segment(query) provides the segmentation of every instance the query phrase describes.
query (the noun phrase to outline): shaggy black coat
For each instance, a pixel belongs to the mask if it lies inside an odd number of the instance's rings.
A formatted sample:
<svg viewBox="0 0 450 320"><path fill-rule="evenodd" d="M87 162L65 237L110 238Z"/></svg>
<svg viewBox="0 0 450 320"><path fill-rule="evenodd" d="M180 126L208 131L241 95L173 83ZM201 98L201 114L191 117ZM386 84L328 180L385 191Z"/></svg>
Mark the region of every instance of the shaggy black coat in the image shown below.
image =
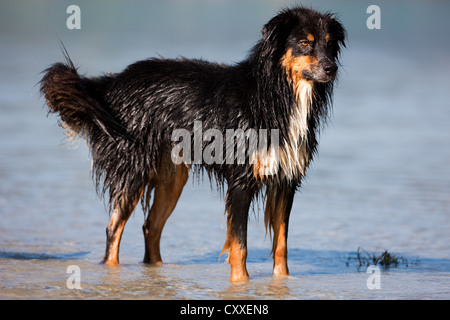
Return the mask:
<svg viewBox="0 0 450 320"><path fill-rule="evenodd" d="M162 158L168 157L175 142L171 140L173 131L180 128L187 129L193 134L194 121L202 121L204 131L213 127L224 133L226 129L279 129L280 148L293 143L289 130L293 125L291 116L299 103L288 72L280 62L290 47L296 53L296 41L301 34L312 33L318 38L328 33L327 48L314 47L316 57L322 49L336 63L345 39L345 30L337 19L330 14L322 14L306 8L295 8L283 11L264 26L261 38L244 61L233 65L216 64L201 60L152 58L134 63L119 73L90 78L79 75L67 53L65 63L57 63L47 69L41 83L41 91L45 96L50 112L59 114L62 126L68 130L71 135L84 137L90 146L93 163L93 175L101 194L108 192L111 206L117 201L141 196L136 193L146 186ZM219 187L227 187L226 207L248 207L249 203L265 186L275 194L289 193L287 208L291 209L293 194L300 185L303 173L290 176L282 174L282 167L278 168L276 174L258 179L247 159L246 164L195 164L191 166L197 173L205 171L210 178L214 177ZM317 135L326 119L331 104L333 81L324 82L312 81L312 95L307 120L307 136L298 138L296 149L303 145L306 158L310 161L317 150ZM246 225L247 216L242 214L233 225ZM145 192L142 201L145 211L149 205L149 192ZM240 238L245 237L245 231L240 230Z"/></svg>

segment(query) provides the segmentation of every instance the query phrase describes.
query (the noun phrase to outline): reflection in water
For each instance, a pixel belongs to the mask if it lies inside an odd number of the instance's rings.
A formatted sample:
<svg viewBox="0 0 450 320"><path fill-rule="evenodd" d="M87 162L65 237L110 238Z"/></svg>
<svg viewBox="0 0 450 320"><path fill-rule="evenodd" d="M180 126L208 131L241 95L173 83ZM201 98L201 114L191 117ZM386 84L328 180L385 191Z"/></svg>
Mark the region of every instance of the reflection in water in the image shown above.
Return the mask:
<svg viewBox="0 0 450 320"><path fill-rule="evenodd" d="M290 296L289 288L288 285L289 277L285 276L274 276L272 280L272 283L270 287L271 296L273 296L273 298L278 297L286 298Z"/></svg>

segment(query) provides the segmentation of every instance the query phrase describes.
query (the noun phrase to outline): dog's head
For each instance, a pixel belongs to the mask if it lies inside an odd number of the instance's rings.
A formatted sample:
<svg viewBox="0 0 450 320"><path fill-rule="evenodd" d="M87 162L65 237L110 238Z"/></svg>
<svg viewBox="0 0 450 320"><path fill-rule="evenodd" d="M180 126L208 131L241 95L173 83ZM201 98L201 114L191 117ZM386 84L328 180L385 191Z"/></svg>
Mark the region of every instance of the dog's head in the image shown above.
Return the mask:
<svg viewBox="0 0 450 320"><path fill-rule="evenodd" d="M346 31L342 25L332 14L328 13L323 14L313 10L300 7L283 11L268 22L264 27L262 31L263 36L262 40L267 50L271 50L272 58L277 60L290 81L296 82L302 79L308 81L320 82L322 83L331 82L335 80L338 68L338 61L341 47L345 46Z"/></svg>

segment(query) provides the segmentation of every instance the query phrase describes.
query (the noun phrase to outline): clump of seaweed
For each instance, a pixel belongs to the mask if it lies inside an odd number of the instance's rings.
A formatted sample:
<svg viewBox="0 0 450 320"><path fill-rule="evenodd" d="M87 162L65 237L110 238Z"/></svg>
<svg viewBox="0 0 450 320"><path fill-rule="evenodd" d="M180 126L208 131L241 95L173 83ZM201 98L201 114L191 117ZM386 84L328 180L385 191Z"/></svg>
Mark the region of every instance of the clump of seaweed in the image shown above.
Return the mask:
<svg viewBox="0 0 450 320"><path fill-rule="evenodd" d="M366 266L375 265L379 265L385 268L394 267L398 267L399 265L403 265L407 267L411 264L416 264L417 262L410 263L405 257L401 256L388 252L388 250L384 250L381 254L370 253L366 251L359 246L356 254L356 258L359 264L359 267ZM353 259L348 257L347 266L349 266L349 260Z"/></svg>

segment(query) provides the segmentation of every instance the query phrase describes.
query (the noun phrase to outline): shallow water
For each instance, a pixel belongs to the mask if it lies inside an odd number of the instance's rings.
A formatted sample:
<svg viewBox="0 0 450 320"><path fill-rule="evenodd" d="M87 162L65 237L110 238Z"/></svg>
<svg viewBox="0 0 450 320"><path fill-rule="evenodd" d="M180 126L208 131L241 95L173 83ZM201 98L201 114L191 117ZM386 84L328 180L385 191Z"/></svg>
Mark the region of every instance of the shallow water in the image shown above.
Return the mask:
<svg viewBox="0 0 450 320"><path fill-rule="evenodd" d="M329 126L322 134L319 155L312 165L302 189L296 196L291 216L288 247L291 277L271 277L270 237L265 235L261 203L257 204L250 220L248 242L249 249L248 268L252 280L247 284L233 285L228 282L229 267L219 255L226 235L223 196L209 186L209 181L189 181L174 212L164 229L162 241L163 268L143 265L144 246L141 226L144 220L142 210L137 209L128 223L122 241L119 268L109 268L99 264L104 252L106 227L109 217L90 179L89 153L83 143L67 144L54 116L47 116L37 85L43 69L61 58L56 36L63 40L81 72L91 75L109 71L116 72L134 61L159 54L169 57L182 55L232 63L243 58L259 34L259 28L279 7L280 3L260 2L255 10L255 3L208 5L201 1L181 9L150 2L126 9L116 2L106 9L80 1L84 13L81 31L65 30L65 7L57 2L45 2L32 18L25 13L31 11L6 0L0 6L0 155L0 298L9 299L330 299L450 299L450 147L449 43L438 39L447 39L448 19L442 17L450 8L445 2L427 6L414 2L381 5L384 19L381 30L369 32L365 27L365 7L357 2L352 5L320 2L321 7L341 12L341 20L349 27L349 44L343 55L341 77L336 89L334 111ZM369 290L366 283L369 276L356 260L358 246L374 254L387 250L407 259L409 264L380 270L381 289ZM71 275L67 270L72 264L79 267L81 289L69 289L67 283ZM416 44L417 36L433 34L426 47ZM232 24L223 15L238 12ZM117 20L125 9L130 11L119 25ZM206 31L205 25L214 25Z"/></svg>

